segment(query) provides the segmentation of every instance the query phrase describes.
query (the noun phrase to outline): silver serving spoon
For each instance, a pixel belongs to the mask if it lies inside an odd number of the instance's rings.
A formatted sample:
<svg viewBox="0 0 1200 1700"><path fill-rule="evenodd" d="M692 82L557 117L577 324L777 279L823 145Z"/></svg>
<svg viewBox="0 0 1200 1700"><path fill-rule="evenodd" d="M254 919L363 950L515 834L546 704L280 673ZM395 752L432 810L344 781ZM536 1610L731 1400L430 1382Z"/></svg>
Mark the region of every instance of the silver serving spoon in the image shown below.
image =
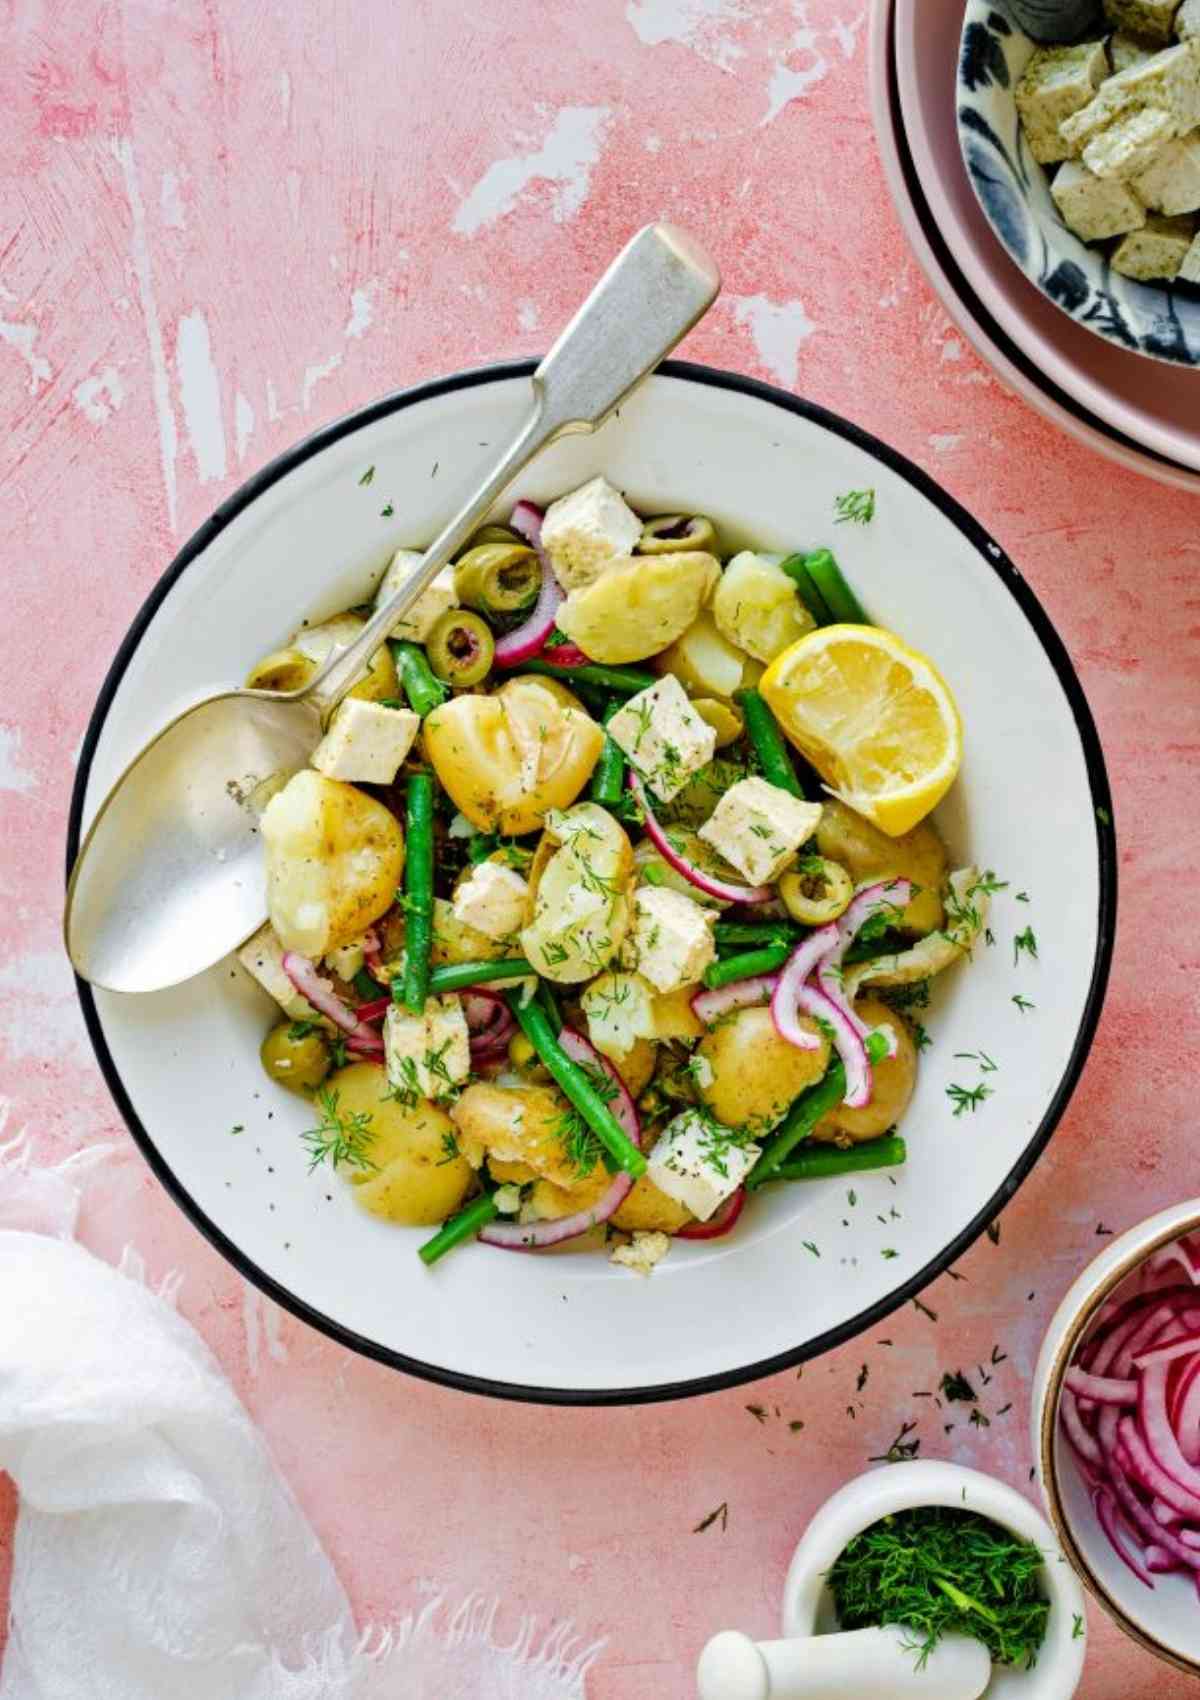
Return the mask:
<svg viewBox="0 0 1200 1700"><path fill-rule="evenodd" d="M618 256L535 371L529 413L499 461L432 544L401 588L303 689L286 694L244 689L223 692L190 708L160 731L119 778L89 829L69 880L65 919L66 946L78 974L98 987L126 993L149 993L184 981L213 965L247 938L266 916L266 885L256 803L308 760L330 715L402 615L474 531L509 483L540 450L564 434L593 432L703 315L720 292L718 269L699 244L670 224L643 227ZM260 782L248 798L246 775Z"/></svg>

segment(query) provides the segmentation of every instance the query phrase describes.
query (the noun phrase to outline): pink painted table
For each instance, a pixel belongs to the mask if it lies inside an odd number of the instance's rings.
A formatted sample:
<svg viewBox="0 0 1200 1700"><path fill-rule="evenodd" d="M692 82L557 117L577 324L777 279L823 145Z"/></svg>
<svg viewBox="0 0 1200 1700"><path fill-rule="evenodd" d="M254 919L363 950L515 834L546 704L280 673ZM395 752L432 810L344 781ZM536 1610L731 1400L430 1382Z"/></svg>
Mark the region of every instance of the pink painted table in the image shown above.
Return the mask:
<svg viewBox="0 0 1200 1700"><path fill-rule="evenodd" d="M947 322L910 259L886 197L866 108L863 0L514 0L460 7L339 0L317 7L211 0L29 0L7 11L0 146L7 167L0 251L0 403L5 433L5 618L0 628L0 807L3 813L0 1033L10 1132L28 1125L45 1160L103 1138L116 1149L82 1223L85 1241L110 1257L132 1240L155 1272L183 1270L182 1306L225 1363L340 1567L364 1621L405 1608L423 1580L500 1592L506 1616L559 1614L612 1641L589 1686L595 1700L684 1700L698 1647L723 1624L771 1634L790 1549L819 1501L913 1420L922 1450L1029 1481L1026 1399L1041 1332L1061 1292L1107 1231L1194 1191L1194 1094L1189 1061L1200 1039L1196 786L1200 771L1200 536L1196 503L1092 459L999 387ZM539 350L633 228L664 212L704 236L724 267L725 296L683 352L790 386L874 430L940 478L1011 551L1049 610L1081 670L1112 768L1121 845L1121 928L1109 1002L1081 1088L1051 1147L990 1240L872 1335L795 1374L693 1403L597 1413L507 1406L444 1392L352 1357L248 1291L169 1202L132 1148L91 1059L59 942L61 848L75 753L114 646L178 545L241 479L315 425L386 390L475 362ZM1135 1651L1094 1611L1085 1700L1184 1696L1194 1685ZM980 1421L917 1396L960 1367L978 1384ZM1054 963L1042 963L1045 1009L1053 1004Z"/></svg>

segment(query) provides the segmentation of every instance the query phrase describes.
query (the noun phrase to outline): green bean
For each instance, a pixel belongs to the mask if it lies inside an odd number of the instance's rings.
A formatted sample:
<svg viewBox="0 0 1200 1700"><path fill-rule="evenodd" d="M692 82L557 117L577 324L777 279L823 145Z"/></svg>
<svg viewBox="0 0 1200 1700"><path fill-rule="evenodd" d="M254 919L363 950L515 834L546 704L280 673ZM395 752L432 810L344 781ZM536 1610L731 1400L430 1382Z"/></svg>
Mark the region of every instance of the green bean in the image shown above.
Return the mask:
<svg viewBox="0 0 1200 1700"><path fill-rule="evenodd" d="M751 688L737 692L735 699L743 711L747 734L758 758L763 778L801 800L804 794L773 713L757 690Z"/></svg>
<svg viewBox="0 0 1200 1700"><path fill-rule="evenodd" d="M479 1230L497 1217L499 1213L492 1194L484 1193L448 1220L439 1231L419 1248L419 1256L426 1265L430 1266L463 1241L477 1234Z"/></svg>
<svg viewBox="0 0 1200 1700"><path fill-rule="evenodd" d="M557 995L550 983L544 980L539 980L535 994L536 1001L540 1004L546 1015L553 1033L556 1038L563 1028L563 1019Z"/></svg>
<svg viewBox="0 0 1200 1700"><path fill-rule="evenodd" d="M568 684L576 683L606 690L614 694L627 697L658 684L658 675L629 667L590 664L577 666L558 666L543 660L532 660L521 664L521 673L533 673L559 679Z"/></svg>
<svg viewBox="0 0 1200 1700"><path fill-rule="evenodd" d="M405 912L406 918L403 981L403 1005L415 1014L423 1011L430 987L430 956L432 944L433 902L433 778L427 773L412 773L407 782L406 819Z"/></svg>
<svg viewBox="0 0 1200 1700"><path fill-rule="evenodd" d="M646 1173L646 1159L631 1140L583 1069L568 1057L559 1044L545 1010L536 1000L522 1007L518 996L508 993L507 1002L523 1032L563 1092L615 1161L619 1169L637 1178Z"/></svg>
<svg viewBox="0 0 1200 1700"><path fill-rule="evenodd" d="M422 719L446 700L448 689L433 674L424 650L409 640L390 640L390 646L399 678L411 707Z"/></svg>
<svg viewBox="0 0 1200 1700"><path fill-rule="evenodd" d="M785 964L793 948L793 942L787 941L753 950L709 964L703 974L704 984L710 989L716 989L741 979L775 972Z"/></svg>
<svg viewBox="0 0 1200 1700"><path fill-rule="evenodd" d="M846 1088L845 1070L840 1059L835 1059L821 1080L795 1100L787 1114L766 1143L756 1164L745 1182L749 1190L755 1190L778 1176L780 1167L792 1154L796 1146L809 1137L817 1124L843 1102ZM868 1038L866 1047L869 1061L880 1062L887 1053L887 1040L882 1033L872 1033Z"/></svg>
<svg viewBox="0 0 1200 1700"><path fill-rule="evenodd" d="M624 753L611 737L606 735L603 747L592 776L590 795L595 802L610 808L619 804L624 800L626 767ZM603 717L606 724L621 705L613 702L606 710Z"/></svg>
<svg viewBox="0 0 1200 1700"><path fill-rule="evenodd" d="M717 921L714 927L714 934L717 945L775 945L800 937L800 929L783 919L773 921L746 923Z"/></svg>
<svg viewBox="0 0 1200 1700"><path fill-rule="evenodd" d="M871 623L852 589L841 572L834 556L827 547L809 553L804 559L805 569L829 610L833 622L867 625Z"/></svg>
<svg viewBox="0 0 1200 1700"><path fill-rule="evenodd" d="M451 964L443 964L432 967L429 979L429 991L434 994L446 993L477 985L529 975L536 972L525 958L506 958L501 959Z"/></svg>
<svg viewBox="0 0 1200 1700"><path fill-rule="evenodd" d="M807 556L802 553L794 553L781 561L781 569L796 583L798 595L818 627L834 623L832 615L807 567Z"/></svg>
<svg viewBox="0 0 1200 1700"><path fill-rule="evenodd" d="M365 967L359 969L354 975L351 983L359 997L365 1001L372 1002L382 995L382 989L371 973Z"/></svg>
<svg viewBox="0 0 1200 1700"><path fill-rule="evenodd" d="M906 1160L906 1143L902 1136L892 1133L854 1145L845 1149L828 1145L805 1145L777 1167L775 1179L806 1181L902 1165Z"/></svg>

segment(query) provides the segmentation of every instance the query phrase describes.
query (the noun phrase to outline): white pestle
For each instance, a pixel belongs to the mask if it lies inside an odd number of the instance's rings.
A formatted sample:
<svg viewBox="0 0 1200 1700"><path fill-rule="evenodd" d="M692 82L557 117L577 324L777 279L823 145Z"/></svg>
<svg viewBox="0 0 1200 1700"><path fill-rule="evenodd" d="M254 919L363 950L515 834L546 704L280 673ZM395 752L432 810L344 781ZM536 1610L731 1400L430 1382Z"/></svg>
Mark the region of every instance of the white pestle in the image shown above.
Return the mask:
<svg viewBox="0 0 1200 1700"><path fill-rule="evenodd" d="M986 1648L974 1638L952 1635L941 1639L920 1667L912 1633L893 1626L757 1643L738 1631L723 1631L712 1638L703 1649L697 1667L698 1700L863 1700L864 1695L874 1700L978 1700L989 1684L993 1668Z"/></svg>

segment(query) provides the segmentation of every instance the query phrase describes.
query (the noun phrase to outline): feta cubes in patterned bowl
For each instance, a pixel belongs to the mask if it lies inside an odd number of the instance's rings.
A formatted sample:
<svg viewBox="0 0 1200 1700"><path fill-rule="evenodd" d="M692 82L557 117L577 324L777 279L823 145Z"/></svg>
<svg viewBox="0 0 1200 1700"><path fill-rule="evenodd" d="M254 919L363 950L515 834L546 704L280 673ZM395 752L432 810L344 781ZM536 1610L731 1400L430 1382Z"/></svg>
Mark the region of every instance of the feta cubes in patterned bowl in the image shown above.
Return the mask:
<svg viewBox="0 0 1200 1700"><path fill-rule="evenodd" d="M967 173L994 230L1015 263L1042 292L1086 328L1128 350L1186 366L1200 366L1200 0L1103 0L1103 25L1084 41L1057 45L1036 42L1017 25L1005 0L968 0L957 86L958 131Z"/></svg>

